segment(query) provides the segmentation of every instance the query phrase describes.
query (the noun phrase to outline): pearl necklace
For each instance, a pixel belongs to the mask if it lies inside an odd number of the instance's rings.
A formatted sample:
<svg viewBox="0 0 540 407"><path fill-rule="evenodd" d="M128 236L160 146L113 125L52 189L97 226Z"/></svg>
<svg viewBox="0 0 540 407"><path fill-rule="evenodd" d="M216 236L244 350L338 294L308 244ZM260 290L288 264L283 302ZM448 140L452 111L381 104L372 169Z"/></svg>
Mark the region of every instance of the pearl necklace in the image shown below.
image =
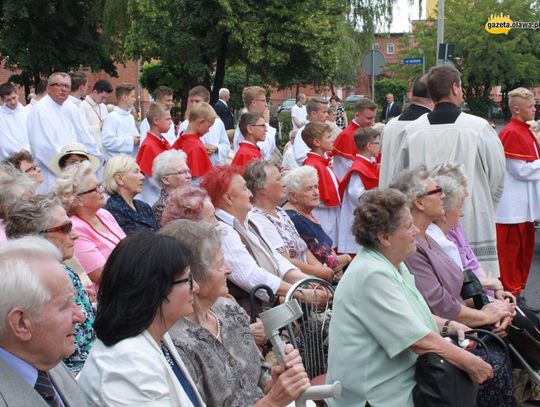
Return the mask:
<svg viewBox="0 0 540 407"><path fill-rule="evenodd" d="M216 315L212 309L208 309L208 313L214 317L216 321L217 331L216 335L215 336L216 339L220 340L221 336L221 322L217 315Z"/></svg>

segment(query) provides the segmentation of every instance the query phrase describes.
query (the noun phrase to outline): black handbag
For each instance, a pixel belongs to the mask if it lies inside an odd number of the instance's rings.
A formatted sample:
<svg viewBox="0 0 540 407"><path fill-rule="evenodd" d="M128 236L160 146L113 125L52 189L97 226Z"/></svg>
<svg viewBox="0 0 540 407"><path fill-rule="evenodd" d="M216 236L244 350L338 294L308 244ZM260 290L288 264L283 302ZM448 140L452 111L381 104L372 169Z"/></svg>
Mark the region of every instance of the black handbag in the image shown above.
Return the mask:
<svg viewBox="0 0 540 407"><path fill-rule="evenodd" d="M415 374L416 385L413 389L413 399L415 407L476 407L476 402L478 391L478 385L472 381L466 372L451 364L435 353L426 353L418 357L416 365ZM485 350L486 354L486 360L489 364L489 351L484 340L470 333L477 333L484 337L498 342L505 350L508 359L508 350L506 344L497 336L488 331L478 329L469 331L466 338L475 342Z"/></svg>
<svg viewBox="0 0 540 407"><path fill-rule="evenodd" d="M508 335L511 343L517 350L522 357L535 369L540 369L540 331L538 327L538 319L535 314L527 310L516 307L517 313L508 329Z"/></svg>

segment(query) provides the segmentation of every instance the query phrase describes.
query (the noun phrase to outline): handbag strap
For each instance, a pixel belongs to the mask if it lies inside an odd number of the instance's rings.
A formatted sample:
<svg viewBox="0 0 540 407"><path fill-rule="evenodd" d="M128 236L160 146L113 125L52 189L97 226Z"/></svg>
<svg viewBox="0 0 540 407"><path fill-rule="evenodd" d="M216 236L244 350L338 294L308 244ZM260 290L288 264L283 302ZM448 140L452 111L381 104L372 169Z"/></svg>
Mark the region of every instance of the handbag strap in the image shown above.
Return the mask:
<svg viewBox="0 0 540 407"><path fill-rule="evenodd" d="M500 346L504 352L505 356L504 363L501 363L499 368L503 367L510 357L508 347L502 338L495 334L490 331L483 329L473 329L469 331L468 330L467 334L475 333L482 336L481 340L485 342L492 341L496 342ZM487 360L489 361L489 357ZM486 350L487 353L487 347Z"/></svg>
<svg viewBox="0 0 540 407"><path fill-rule="evenodd" d="M486 362L488 362L489 364L490 358L490 353L488 348L484 340L475 335L470 334L468 333L472 331L468 331L465 335L465 339L468 339L476 343L481 346L484 350L486 354ZM451 334L446 336L449 337L455 342L457 347L458 338L456 334Z"/></svg>

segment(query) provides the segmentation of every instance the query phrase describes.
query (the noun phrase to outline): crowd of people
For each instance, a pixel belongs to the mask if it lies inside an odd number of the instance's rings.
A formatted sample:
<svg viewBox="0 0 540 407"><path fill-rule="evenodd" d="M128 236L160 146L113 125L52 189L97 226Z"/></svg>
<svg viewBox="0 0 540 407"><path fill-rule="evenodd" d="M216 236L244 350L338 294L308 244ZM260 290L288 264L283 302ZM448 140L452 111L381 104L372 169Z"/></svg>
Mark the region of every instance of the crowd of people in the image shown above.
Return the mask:
<svg viewBox="0 0 540 407"><path fill-rule="evenodd" d="M208 89L198 85L189 91L186 120L176 126L172 121L173 91L163 85L156 89L145 119L138 126L132 113L136 89L129 83L114 88L105 80L97 81L89 95L84 73L53 73L26 107L18 102L17 89L10 83L0 85L0 300L0 405L105 406L288 406L311 385L298 350L287 344L282 366L265 359L267 339L261 319L252 320L269 295L257 290L254 304L250 292L263 283L276 297L284 297L295 283L314 276L336 286L330 326L327 383L339 380L343 386L342 398L326 400L329 406L413 406L414 371L417 356L432 351L467 373L471 380L480 384L477 406L515 406L526 396L515 393L512 366L501 350L489 346L489 364L481 358L485 350L463 349L442 338L451 333L462 339L470 328L487 327L504 338L519 305L526 306L522 293L531 267L534 244L534 221L540 218L540 146L526 122L534 118L534 96L524 87L509 92L510 123L498 135L485 120L459 111L462 95L459 71L444 64L415 79L411 89L411 105L402 112L390 93L376 125L377 105L367 97L357 101L351 121L337 98L298 96L290 114L293 127L288 147L282 156L276 129L270 126L266 89L255 85L243 89L244 110L235 116L229 105L230 91L222 89L213 108ZM491 302L477 310L461 293L466 270L476 273ZM296 296L309 308L329 299L303 288ZM111 111L104 102L114 92L117 103Z"/></svg>

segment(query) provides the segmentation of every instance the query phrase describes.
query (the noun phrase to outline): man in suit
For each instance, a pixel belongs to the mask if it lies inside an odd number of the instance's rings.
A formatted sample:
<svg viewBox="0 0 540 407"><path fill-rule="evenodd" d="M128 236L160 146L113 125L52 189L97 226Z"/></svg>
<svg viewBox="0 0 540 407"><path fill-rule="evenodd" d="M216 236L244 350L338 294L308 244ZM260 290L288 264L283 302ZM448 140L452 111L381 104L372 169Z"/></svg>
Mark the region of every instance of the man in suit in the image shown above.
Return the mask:
<svg viewBox="0 0 540 407"><path fill-rule="evenodd" d="M384 106L381 113L381 121L385 123L389 122L391 118L395 117L401 114L401 109L399 105L394 102L394 96L391 92L386 95L386 99L387 103Z"/></svg>
<svg viewBox="0 0 540 407"><path fill-rule="evenodd" d="M228 106L228 102L230 98L230 93L228 89L224 88L219 90L219 97L218 101L214 104L214 109L223 122L226 130L234 130L234 115L232 109Z"/></svg>
<svg viewBox="0 0 540 407"><path fill-rule="evenodd" d="M0 248L0 273L2 280L0 287L0 354L0 407L31 406L52 406L57 407L88 406L75 381L61 360L72 353L74 348L74 324L84 322L83 314L74 301L75 293L71 282L60 262L62 258L60 251L51 243L41 237L27 237L4 242Z"/></svg>

